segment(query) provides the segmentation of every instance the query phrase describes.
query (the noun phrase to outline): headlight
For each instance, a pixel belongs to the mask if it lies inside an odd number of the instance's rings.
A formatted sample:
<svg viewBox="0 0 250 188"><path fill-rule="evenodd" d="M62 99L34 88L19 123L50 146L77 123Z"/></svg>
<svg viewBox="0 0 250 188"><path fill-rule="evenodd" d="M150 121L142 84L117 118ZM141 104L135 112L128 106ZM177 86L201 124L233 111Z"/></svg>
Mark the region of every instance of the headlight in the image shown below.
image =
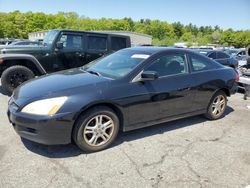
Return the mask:
<svg viewBox="0 0 250 188"><path fill-rule="evenodd" d="M36 101L29 104L24 107L21 111L21 112L29 114L40 115L53 115L57 113L57 112L66 101L67 99L67 97L60 97L56 98L53 98L41 100Z"/></svg>

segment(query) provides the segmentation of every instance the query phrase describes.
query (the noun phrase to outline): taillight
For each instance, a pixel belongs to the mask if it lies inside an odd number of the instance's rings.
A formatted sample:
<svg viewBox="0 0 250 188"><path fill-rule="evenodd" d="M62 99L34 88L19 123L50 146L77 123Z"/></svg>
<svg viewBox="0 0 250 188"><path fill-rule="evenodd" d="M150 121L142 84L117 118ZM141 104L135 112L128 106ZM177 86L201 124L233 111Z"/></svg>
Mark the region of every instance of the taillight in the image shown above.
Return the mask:
<svg viewBox="0 0 250 188"><path fill-rule="evenodd" d="M238 82L240 78L239 74L237 73L236 72L235 81L237 81Z"/></svg>

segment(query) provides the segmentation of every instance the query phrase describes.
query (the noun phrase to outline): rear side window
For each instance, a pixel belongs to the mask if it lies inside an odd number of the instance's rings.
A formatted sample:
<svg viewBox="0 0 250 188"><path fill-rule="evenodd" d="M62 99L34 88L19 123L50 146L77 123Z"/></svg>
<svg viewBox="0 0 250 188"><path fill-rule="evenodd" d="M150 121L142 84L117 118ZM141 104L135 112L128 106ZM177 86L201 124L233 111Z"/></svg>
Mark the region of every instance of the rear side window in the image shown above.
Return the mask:
<svg viewBox="0 0 250 188"><path fill-rule="evenodd" d="M208 70L216 69L221 67L220 65L204 57L199 56L195 54L190 54L191 66L193 72L197 72L201 71Z"/></svg>
<svg viewBox="0 0 250 188"><path fill-rule="evenodd" d="M106 50L107 48L107 39L106 37L96 36L89 36L88 39L88 49L93 50Z"/></svg>
<svg viewBox="0 0 250 188"><path fill-rule="evenodd" d="M227 54L222 52L217 52L217 59L222 59L229 58L231 57Z"/></svg>
<svg viewBox="0 0 250 188"><path fill-rule="evenodd" d="M216 52L213 52L209 54L208 57L214 59L216 59Z"/></svg>
<svg viewBox="0 0 250 188"><path fill-rule="evenodd" d="M59 41L62 42L63 42L64 49L77 49L82 48L82 36L80 35L64 34L60 37Z"/></svg>
<svg viewBox="0 0 250 188"><path fill-rule="evenodd" d="M111 50L112 50L116 51L121 49L126 48L126 38L118 37L111 37Z"/></svg>

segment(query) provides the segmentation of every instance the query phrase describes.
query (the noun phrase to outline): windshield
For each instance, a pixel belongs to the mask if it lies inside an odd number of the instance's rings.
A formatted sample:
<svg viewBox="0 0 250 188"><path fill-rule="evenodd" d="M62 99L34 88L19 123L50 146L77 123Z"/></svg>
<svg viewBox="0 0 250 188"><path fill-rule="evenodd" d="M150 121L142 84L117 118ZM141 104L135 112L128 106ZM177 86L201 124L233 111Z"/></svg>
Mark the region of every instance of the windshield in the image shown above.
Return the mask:
<svg viewBox="0 0 250 188"><path fill-rule="evenodd" d="M128 74L139 64L150 56L149 54L141 53L131 50L122 50L101 59L99 59L85 66L84 65L84 70L87 71L96 72L100 75L107 77L109 77L115 79L123 77Z"/></svg>
<svg viewBox="0 0 250 188"><path fill-rule="evenodd" d="M43 41L43 45L46 46L50 47L53 43L53 42L59 31L55 30L52 30L48 32Z"/></svg>

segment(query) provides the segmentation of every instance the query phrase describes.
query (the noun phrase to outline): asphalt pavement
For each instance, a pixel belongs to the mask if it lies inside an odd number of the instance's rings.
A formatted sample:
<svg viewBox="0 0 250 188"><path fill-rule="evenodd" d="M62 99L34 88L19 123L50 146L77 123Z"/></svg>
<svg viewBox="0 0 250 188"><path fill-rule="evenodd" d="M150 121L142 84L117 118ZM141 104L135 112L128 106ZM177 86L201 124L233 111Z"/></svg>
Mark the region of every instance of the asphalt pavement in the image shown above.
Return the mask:
<svg viewBox="0 0 250 188"><path fill-rule="evenodd" d="M214 121L209 121L201 116L192 117L125 133L120 133L116 141L112 147L100 152L88 154L81 152L75 145L46 146L34 143L20 138L16 133L8 121L6 114L8 96L5 95L0 87L0 188L13 187L23 188L58 187L85 187L89 188L112 187L138 188L157 187L178 187L182 188L189 187L238 188L243 188L250 184L250 100L243 100L243 95L237 94L229 98L228 106L225 115L222 119Z"/></svg>

